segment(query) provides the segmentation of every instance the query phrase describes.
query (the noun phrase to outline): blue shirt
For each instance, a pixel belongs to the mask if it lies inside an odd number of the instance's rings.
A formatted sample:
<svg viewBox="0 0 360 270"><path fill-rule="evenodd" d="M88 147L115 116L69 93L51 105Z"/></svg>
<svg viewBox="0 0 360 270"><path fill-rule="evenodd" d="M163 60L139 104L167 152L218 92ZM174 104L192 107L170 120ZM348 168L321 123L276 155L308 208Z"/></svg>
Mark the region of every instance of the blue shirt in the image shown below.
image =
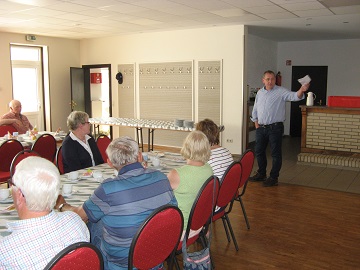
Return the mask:
<svg viewBox="0 0 360 270"><path fill-rule="evenodd" d="M103 222L103 231L101 239L101 250L104 255L104 261L105 269L127 269L129 248L133 237L142 223L154 210L163 205L167 204L178 205L168 179L166 175L161 172L156 170L146 169L138 162L124 166L121 170L118 176L113 179L106 179L94 192L88 200L84 203L83 207L90 221L94 223L100 220Z"/></svg>
<svg viewBox="0 0 360 270"><path fill-rule="evenodd" d="M266 125L271 124L278 122L285 122L285 107L287 101L297 101L301 100L305 97L298 99L297 92L293 92L283 87L275 85L273 89L267 91L264 87L258 91L256 97L252 113L251 121L256 122L262 125Z"/></svg>

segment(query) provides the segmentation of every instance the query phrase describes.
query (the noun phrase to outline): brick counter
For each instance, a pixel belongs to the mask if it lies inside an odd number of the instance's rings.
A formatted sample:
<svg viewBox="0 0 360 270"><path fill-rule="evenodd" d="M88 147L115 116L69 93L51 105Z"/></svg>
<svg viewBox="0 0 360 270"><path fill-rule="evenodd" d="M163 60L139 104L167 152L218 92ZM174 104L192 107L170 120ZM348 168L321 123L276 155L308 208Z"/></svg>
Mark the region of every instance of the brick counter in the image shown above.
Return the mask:
<svg viewBox="0 0 360 270"><path fill-rule="evenodd" d="M298 161L311 162L316 162L314 158L308 159L305 157L313 157L316 153L320 164L325 162L322 155L331 157L332 165L345 166L348 164L358 165L358 163L344 162L349 158L357 160L360 156L360 108L348 108L313 106L309 106L301 105L302 118L301 153L298 157ZM341 161L339 164L334 164L334 158L336 159L337 155ZM303 153L309 153L308 155Z"/></svg>

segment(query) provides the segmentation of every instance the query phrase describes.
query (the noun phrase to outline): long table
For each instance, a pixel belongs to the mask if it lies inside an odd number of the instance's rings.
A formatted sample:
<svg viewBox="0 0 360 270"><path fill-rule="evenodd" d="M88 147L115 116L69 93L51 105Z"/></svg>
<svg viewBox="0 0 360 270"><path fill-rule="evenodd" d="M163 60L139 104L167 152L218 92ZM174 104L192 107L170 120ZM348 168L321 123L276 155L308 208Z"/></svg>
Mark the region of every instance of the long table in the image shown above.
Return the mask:
<svg viewBox="0 0 360 270"><path fill-rule="evenodd" d="M18 140L20 141L24 148L29 148L33 145L36 140L35 140L28 136L24 134L17 135L19 136L17 137L22 139ZM46 134L50 134L54 137L57 142L57 143L61 143L65 137L66 135L66 133L62 133L61 135L54 132L51 132L42 131L38 132L39 135ZM5 137L0 137L0 145L6 141L7 140L7 136L3 136Z"/></svg>
<svg viewBox="0 0 360 270"><path fill-rule="evenodd" d="M115 177L115 171L107 163L80 170L78 170L80 178L75 181L68 180L67 174L61 175L61 186L66 183L70 183L73 184L73 194L70 196L65 198L68 203L76 206L80 205L89 198L89 197L98 186L102 180ZM160 160L160 166L155 168L154 168L150 159L147 166L147 167L159 170L167 174L171 169L185 165L185 160L177 153L163 152L149 152L148 156L157 156ZM13 204L12 197L4 201L0 201L0 238L9 235L10 233L7 229L6 223L19 219L18 215L16 210L9 211L5 210ZM103 178L99 180L95 179L92 175L89 177L84 177L84 174L89 170L93 171L98 170L103 173Z"/></svg>
<svg viewBox="0 0 360 270"><path fill-rule="evenodd" d="M104 125L126 127L131 127L136 129L136 138L140 148L144 151L143 135L142 131L144 127L148 129L148 152L153 151L154 138L154 134L156 129L163 130L182 131L189 132L196 129L192 127L180 127L176 126L174 122L171 121L157 120L137 119L133 118L122 118L108 117L106 118L90 118L89 122L94 125L94 135L96 138L96 129L99 135L99 129L100 125Z"/></svg>

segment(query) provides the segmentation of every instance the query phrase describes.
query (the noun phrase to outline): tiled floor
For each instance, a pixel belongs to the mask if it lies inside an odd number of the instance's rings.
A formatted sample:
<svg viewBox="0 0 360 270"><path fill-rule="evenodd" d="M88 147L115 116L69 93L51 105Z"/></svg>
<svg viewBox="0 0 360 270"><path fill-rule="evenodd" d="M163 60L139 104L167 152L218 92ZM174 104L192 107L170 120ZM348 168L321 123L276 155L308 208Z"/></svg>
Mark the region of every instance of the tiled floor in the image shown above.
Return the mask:
<svg viewBox="0 0 360 270"><path fill-rule="evenodd" d="M301 164L297 162L297 156L300 152L300 138L293 138L289 136L285 136L283 140L283 165L280 173L279 182L299 185L347 192L356 193L360 194L360 168L352 168L344 169L337 167L336 168L321 166L318 164ZM271 162L270 152L268 152L268 170L270 170ZM255 160L254 169L255 171L257 168L257 164Z"/></svg>

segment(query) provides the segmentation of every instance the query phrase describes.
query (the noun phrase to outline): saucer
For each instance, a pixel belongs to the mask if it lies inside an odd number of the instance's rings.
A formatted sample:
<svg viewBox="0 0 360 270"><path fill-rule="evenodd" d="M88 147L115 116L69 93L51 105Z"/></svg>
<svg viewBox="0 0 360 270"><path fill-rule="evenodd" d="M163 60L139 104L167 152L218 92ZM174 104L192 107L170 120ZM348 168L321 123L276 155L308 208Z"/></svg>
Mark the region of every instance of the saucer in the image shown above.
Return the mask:
<svg viewBox="0 0 360 270"><path fill-rule="evenodd" d="M86 173L81 174L81 178L88 178L92 177L92 172L90 173L86 172Z"/></svg>
<svg viewBox="0 0 360 270"><path fill-rule="evenodd" d="M159 170L163 169L163 166L153 166L153 164L150 168L152 169Z"/></svg>
<svg viewBox="0 0 360 270"><path fill-rule="evenodd" d="M66 193L68 194L62 193L62 196L66 198L73 196L72 195L72 193Z"/></svg>
<svg viewBox="0 0 360 270"><path fill-rule="evenodd" d="M0 200L0 204L10 203L14 202L13 201L12 197L8 197L8 198L4 200Z"/></svg>

